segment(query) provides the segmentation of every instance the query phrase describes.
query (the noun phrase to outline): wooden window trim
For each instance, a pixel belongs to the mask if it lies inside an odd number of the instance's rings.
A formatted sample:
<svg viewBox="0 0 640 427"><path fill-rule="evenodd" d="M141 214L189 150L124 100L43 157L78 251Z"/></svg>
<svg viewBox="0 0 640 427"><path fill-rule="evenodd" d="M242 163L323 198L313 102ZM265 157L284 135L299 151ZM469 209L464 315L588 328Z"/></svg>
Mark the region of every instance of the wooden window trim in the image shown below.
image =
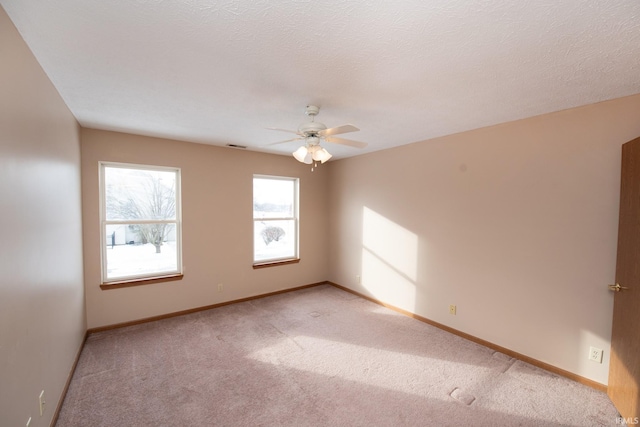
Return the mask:
<svg viewBox="0 0 640 427"><path fill-rule="evenodd" d="M295 258L297 259L280 260L257 263L253 264L253 269L258 269L279 266L284 265L295 264L300 262L300 258Z"/></svg>
<svg viewBox="0 0 640 427"><path fill-rule="evenodd" d="M136 279L129 279L120 281L116 281L103 283L99 287L103 290L117 289L121 288L137 286L146 285L165 282L182 280L184 275L182 274L173 274L169 275L153 277L147 277Z"/></svg>

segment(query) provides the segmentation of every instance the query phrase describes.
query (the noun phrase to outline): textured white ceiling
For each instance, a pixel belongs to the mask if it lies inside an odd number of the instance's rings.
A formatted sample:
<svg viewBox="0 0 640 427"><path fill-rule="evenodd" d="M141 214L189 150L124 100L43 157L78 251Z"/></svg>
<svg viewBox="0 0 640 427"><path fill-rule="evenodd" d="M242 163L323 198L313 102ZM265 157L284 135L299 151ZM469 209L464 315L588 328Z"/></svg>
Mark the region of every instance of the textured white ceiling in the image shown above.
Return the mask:
<svg viewBox="0 0 640 427"><path fill-rule="evenodd" d="M3 6L82 126L220 145L239 144L257 150L290 154L300 143L263 147L293 135L264 129L270 127L294 129L307 120L303 110L308 103L322 107L317 120L331 127L351 122L362 130L343 137L370 143L364 150L330 144L326 147L339 158L615 98L640 93L640 0L533 0L408 0L393 2L385 0L108 0L0 0Z"/></svg>

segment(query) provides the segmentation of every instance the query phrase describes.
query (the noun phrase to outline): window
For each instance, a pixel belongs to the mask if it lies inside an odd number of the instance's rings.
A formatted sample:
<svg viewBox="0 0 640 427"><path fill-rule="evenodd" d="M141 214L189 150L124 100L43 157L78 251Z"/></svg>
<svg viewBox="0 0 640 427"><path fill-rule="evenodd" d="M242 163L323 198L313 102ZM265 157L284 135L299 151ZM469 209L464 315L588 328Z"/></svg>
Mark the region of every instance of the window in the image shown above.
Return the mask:
<svg viewBox="0 0 640 427"><path fill-rule="evenodd" d="M253 209L254 231L254 266L266 265L288 261L298 261L298 194L299 180L294 178L254 175L253 182Z"/></svg>
<svg viewBox="0 0 640 427"><path fill-rule="evenodd" d="M164 278L182 273L181 260L181 245L180 170L174 168L108 163L100 163L100 184L102 251L102 283L107 284L116 282L139 281L143 279Z"/></svg>

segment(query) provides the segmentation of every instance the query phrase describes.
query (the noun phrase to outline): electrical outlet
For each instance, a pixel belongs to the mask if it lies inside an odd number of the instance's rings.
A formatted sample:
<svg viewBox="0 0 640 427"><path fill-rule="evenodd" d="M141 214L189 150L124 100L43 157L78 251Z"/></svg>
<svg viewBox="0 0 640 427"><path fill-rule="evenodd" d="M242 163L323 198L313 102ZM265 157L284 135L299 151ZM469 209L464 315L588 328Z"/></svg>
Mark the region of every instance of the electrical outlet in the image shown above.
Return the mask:
<svg viewBox="0 0 640 427"><path fill-rule="evenodd" d="M454 315L456 315L456 305L449 305L449 314Z"/></svg>
<svg viewBox="0 0 640 427"><path fill-rule="evenodd" d="M216 286L218 287L218 292L222 292L223 290L223 285L224 284L220 283Z"/></svg>
<svg viewBox="0 0 640 427"><path fill-rule="evenodd" d="M43 416L44 411L45 407L45 401L44 390L42 390L39 396L39 406L40 416Z"/></svg>
<svg viewBox="0 0 640 427"><path fill-rule="evenodd" d="M361 277L360 275L356 275L356 280L358 284L361 284Z"/></svg>
<svg viewBox="0 0 640 427"><path fill-rule="evenodd" d="M588 359L597 363L602 363L603 354L603 350L594 347L590 347Z"/></svg>

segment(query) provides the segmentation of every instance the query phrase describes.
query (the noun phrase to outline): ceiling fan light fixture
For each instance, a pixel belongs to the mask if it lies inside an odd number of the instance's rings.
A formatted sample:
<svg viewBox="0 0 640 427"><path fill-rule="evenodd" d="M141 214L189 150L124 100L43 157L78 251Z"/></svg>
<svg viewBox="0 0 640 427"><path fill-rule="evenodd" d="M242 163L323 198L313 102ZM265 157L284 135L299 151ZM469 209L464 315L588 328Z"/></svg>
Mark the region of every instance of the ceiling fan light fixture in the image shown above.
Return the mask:
<svg viewBox="0 0 640 427"><path fill-rule="evenodd" d="M293 153L294 158L300 162L305 163L306 158L309 153L309 152L306 146L301 146L294 152Z"/></svg>
<svg viewBox="0 0 640 427"><path fill-rule="evenodd" d="M329 160L332 156L326 149L322 148L320 148L313 153L313 159L322 163L324 163Z"/></svg>
<svg viewBox="0 0 640 427"><path fill-rule="evenodd" d="M302 146L292 153L295 159L302 163L310 164L314 161L318 161L324 163L329 160L332 156L327 150L318 145L311 145L309 146Z"/></svg>
<svg viewBox="0 0 640 427"><path fill-rule="evenodd" d="M312 157L312 153L310 152L308 152L304 159L303 163L308 164L312 164L313 160Z"/></svg>

